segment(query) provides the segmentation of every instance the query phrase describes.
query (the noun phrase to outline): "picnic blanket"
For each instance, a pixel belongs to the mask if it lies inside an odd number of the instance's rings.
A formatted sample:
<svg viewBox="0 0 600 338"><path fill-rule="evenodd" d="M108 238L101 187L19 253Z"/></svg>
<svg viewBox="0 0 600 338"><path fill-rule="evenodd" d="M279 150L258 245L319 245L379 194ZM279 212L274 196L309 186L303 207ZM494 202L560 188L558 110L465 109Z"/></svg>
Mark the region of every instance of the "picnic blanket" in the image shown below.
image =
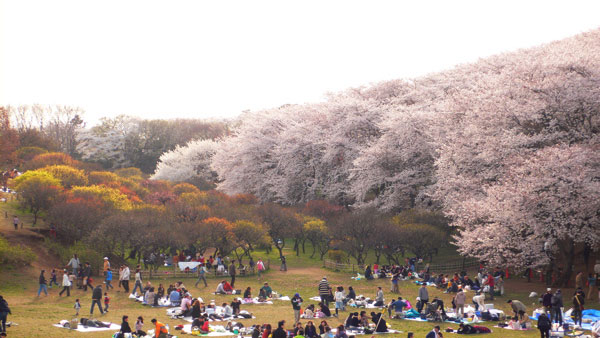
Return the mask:
<svg viewBox="0 0 600 338"><path fill-rule="evenodd" d="M348 336L357 335L364 335L366 334L364 330L360 329L362 330L347 330L345 331ZM403 331L401 331L390 329L388 327L388 331L386 332L373 332L368 334L396 334L403 333ZM337 328L333 328L331 331L333 332L331 333L337 333Z"/></svg>
<svg viewBox="0 0 600 338"><path fill-rule="evenodd" d="M168 316L175 319L181 319L191 323L193 320L191 316L181 317L183 316L178 315L179 307L175 307L177 308L171 308L166 310ZM222 319L210 319L209 317L209 322L230 321L233 319L249 319L251 318L246 318L242 316L234 315L234 316ZM248 315L252 315L252 314L244 310L243 310L239 312ZM220 307L217 307L217 310L220 310ZM252 316L253 319L257 317L253 316Z"/></svg>
<svg viewBox="0 0 600 338"><path fill-rule="evenodd" d="M77 329L73 329L74 331L83 332L93 332L108 331L113 330L111 331L116 331L120 330L121 326L113 323L107 322L103 322L103 323L111 326L107 327L103 327L99 328L95 327L86 327L82 325L78 325ZM60 328L71 329L59 324L53 324L53 326Z"/></svg>
<svg viewBox="0 0 600 338"><path fill-rule="evenodd" d="M223 336L234 336L239 335L233 332L225 330L225 327L221 326L222 325L219 325L215 326L209 326L210 330L211 330L209 333L205 334L195 334L193 335L200 336L216 337ZM192 326L191 324L187 324L183 326L182 332L184 333L191 334L192 332ZM245 338L249 338L251 337L247 337Z"/></svg>
<svg viewBox="0 0 600 338"><path fill-rule="evenodd" d="M582 322L581 329L591 331L593 326L595 322L600 321L600 310L591 309L587 309L582 311ZM573 325L574 322L570 315L571 315L572 310L567 310L563 315L563 322ZM538 312L534 312L533 316L529 316L533 320L538 320L540 313Z"/></svg>
<svg viewBox="0 0 600 338"><path fill-rule="evenodd" d="M274 303L271 301L264 301L260 302L258 299L258 297L255 297L251 299L238 298L241 302L243 304L266 304L271 305Z"/></svg>
<svg viewBox="0 0 600 338"><path fill-rule="evenodd" d="M178 266L180 270L181 271L185 271L187 267L189 270L193 270L202 263L198 262L178 262Z"/></svg>
<svg viewBox="0 0 600 338"><path fill-rule="evenodd" d="M157 305L151 305L145 302L144 301L144 297L142 296L136 297L135 295L131 294L130 293L129 298L129 299L133 299L138 302L141 302L143 306L144 305L154 307L173 307L170 300L166 297L159 298L157 301ZM202 302L202 298L198 298L201 302Z"/></svg>

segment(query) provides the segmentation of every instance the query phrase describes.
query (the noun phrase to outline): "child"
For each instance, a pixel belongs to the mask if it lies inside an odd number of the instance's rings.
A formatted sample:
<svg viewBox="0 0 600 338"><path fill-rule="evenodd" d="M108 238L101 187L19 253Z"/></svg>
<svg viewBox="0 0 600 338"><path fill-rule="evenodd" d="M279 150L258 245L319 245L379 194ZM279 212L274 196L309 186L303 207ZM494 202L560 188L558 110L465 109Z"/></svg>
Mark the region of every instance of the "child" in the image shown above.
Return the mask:
<svg viewBox="0 0 600 338"><path fill-rule="evenodd" d="M76 298L74 308L76 311L75 317L76 315L76 318L79 314L80 308L81 310L81 305L78 298L77 300Z"/></svg>
<svg viewBox="0 0 600 338"><path fill-rule="evenodd" d="M57 270L53 269L51 271L51 279L49 284L49 288L52 288L53 282L56 286L60 285L57 283L57 278L56 271Z"/></svg>
<svg viewBox="0 0 600 338"><path fill-rule="evenodd" d="M110 299L107 294L107 292L105 292L104 295L104 303L105 307L104 312L108 312L109 305Z"/></svg>

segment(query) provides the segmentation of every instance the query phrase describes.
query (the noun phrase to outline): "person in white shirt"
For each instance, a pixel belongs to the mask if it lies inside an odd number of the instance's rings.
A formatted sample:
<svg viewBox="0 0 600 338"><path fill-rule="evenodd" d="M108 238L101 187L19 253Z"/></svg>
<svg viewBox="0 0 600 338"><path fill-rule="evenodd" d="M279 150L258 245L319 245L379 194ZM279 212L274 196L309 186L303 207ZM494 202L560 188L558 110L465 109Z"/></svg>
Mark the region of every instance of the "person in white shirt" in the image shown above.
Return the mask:
<svg viewBox="0 0 600 338"><path fill-rule="evenodd" d="M70 295L70 288L71 284L69 276L67 270L65 269L63 273L63 278L62 283L63 289L59 294L59 296L62 296L63 292L67 291L67 297L71 296Z"/></svg>
<svg viewBox="0 0 600 338"><path fill-rule="evenodd" d="M484 304L485 298L485 294L478 293L472 298L474 305L475 303L476 311L481 311L485 310L485 302Z"/></svg>
<svg viewBox="0 0 600 338"><path fill-rule="evenodd" d="M339 314L339 310L345 311L343 302L345 297L344 296L343 290L341 286L338 286L334 295L335 307L335 312L337 317Z"/></svg>
<svg viewBox="0 0 600 338"><path fill-rule="evenodd" d="M123 270L122 275L119 276L120 279L124 289L126 293L129 293L129 289L130 271L129 266L125 265Z"/></svg>
<svg viewBox="0 0 600 338"><path fill-rule="evenodd" d="M182 312L183 316L187 316L191 313L192 307L192 303L191 296L188 294L186 294L183 299L182 299L180 308Z"/></svg>
<svg viewBox="0 0 600 338"><path fill-rule="evenodd" d="M140 292L143 292L142 281L141 271L138 267L136 270L135 277L135 284L132 293L133 294L137 296L136 292L139 286Z"/></svg>
<svg viewBox="0 0 600 338"><path fill-rule="evenodd" d="M67 266L70 266L72 269L73 274L77 276L78 274L78 270L81 265L81 264L77 256L77 254L74 254L70 261L68 262Z"/></svg>

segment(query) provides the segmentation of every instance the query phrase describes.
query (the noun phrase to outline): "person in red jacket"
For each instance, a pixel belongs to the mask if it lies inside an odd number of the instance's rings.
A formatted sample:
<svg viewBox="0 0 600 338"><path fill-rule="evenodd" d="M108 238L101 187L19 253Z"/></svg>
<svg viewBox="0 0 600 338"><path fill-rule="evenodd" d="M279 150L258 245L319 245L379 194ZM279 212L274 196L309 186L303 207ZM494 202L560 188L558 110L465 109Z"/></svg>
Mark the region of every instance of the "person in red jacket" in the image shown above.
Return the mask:
<svg viewBox="0 0 600 338"><path fill-rule="evenodd" d="M489 292L491 301L492 300L494 300L494 290L495 282L494 278L491 273L490 275L488 272L488 275L486 283L489 287Z"/></svg>

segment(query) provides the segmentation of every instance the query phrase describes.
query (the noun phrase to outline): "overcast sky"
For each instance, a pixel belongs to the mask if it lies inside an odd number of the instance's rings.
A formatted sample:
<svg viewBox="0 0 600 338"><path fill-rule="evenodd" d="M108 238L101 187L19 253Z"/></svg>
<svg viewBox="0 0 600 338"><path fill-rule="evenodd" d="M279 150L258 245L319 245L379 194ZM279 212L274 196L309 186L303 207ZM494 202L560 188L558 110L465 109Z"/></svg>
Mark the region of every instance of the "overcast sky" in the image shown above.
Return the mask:
<svg viewBox="0 0 600 338"><path fill-rule="evenodd" d="M0 0L1 37L0 46L0 104L55 104L78 105L87 111L85 119L92 122L104 116L127 114L150 118L195 117L234 117L244 110L255 110L291 103L322 101L324 93L391 79L419 76L500 52L538 45L600 27L600 1L359 1L198 1L124 1Z"/></svg>

